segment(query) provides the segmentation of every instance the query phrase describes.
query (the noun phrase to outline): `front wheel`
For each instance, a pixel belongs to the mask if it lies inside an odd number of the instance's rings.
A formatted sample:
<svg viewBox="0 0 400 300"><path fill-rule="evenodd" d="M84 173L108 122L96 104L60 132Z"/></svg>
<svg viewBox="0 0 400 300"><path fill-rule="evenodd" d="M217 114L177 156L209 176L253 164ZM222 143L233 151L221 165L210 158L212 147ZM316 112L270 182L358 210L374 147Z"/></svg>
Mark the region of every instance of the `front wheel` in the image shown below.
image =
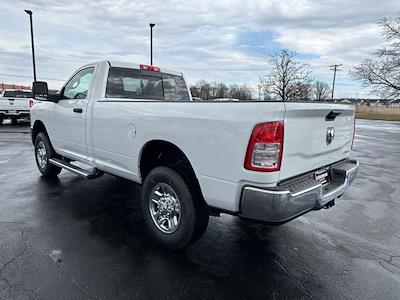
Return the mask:
<svg viewBox="0 0 400 300"><path fill-rule="evenodd" d="M61 172L61 168L51 164L49 161L52 158L56 156L56 155L46 134L40 132L35 139L35 157L38 168L44 178L53 178L57 176Z"/></svg>
<svg viewBox="0 0 400 300"><path fill-rule="evenodd" d="M205 205L200 200L193 197L189 187L180 174L168 167L161 166L154 169L149 173L144 182L142 192L142 209L145 221L149 232L151 236L156 242L169 249L181 249L196 241L203 234L207 227L209 215Z"/></svg>

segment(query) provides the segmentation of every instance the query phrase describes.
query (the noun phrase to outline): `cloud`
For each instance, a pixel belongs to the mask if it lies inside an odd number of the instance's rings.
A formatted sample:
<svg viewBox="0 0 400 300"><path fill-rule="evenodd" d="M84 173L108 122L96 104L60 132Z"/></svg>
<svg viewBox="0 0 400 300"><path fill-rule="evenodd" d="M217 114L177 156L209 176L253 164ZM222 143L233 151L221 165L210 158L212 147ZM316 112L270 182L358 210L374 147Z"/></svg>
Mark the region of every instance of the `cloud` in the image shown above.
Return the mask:
<svg viewBox="0 0 400 300"><path fill-rule="evenodd" d="M183 71L190 83L202 79L225 81L229 83L247 83L252 85L269 70L268 55L282 48L290 48L300 53L300 58L314 66L314 77L328 80L331 71L326 66L335 63L343 63L345 72L341 72L337 82L347 84L346 88L338 88L338 96L353 96L361 90L358 84L350 81L347 70L382 44L379 29L376 25L379 18L395 14L398 8L397 1L384 1L358 0L320 1L316 0L256 1L223 0L219 1L154 1L90 0L84 1L72 0L68 1L20 0L5 4L0 0L2 7L0 14L0 72L29 76L31 64L28 17L22 10L28 8L33 9L39 77L66 78L80 65L93 61L105 59L145 63L149 61L149 22L157 23L154 29L154 54L155 64ZM0 77L0 81L18 79ZM60 85L60 81L52 81L53 86Z"/></svg>

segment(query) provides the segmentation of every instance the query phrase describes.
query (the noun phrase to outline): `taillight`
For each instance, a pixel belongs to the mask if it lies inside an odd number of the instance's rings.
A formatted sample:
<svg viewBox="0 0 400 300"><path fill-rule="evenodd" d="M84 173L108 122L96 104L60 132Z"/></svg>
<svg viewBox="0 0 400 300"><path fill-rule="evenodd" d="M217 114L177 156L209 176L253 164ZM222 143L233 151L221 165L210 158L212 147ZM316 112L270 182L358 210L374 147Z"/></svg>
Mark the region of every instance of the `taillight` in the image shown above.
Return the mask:
<svg viewBox="0 0 400 300"><path fill-rule="evenodd" d="M34 104L34 103L33 99L29 99L29 107L32 108Z"/></svg>
<svg viewBox="0 0 400 300"><path fill-rule="evenodd" d="M283 146L284 130L284 126L283 122L269 122L256 125L254 128L249 141L245 159L244 167L249 170L268 172L279 171L281 165Z"/></svg>
<svg viewBox="0 0 400 300"><path fill-rule="evenodd" d="M145 65L141 64L140 67L141 70L149 71L160 72L160 68L155 66L147 65Z"/></svg>
<svg viewBox="0 0 400 300"><path fill-rule="evenodd" d="M354 115L353 128L353 135L351 149L353 149L354 142L355 136L355 126L356 118Z"/></svg>

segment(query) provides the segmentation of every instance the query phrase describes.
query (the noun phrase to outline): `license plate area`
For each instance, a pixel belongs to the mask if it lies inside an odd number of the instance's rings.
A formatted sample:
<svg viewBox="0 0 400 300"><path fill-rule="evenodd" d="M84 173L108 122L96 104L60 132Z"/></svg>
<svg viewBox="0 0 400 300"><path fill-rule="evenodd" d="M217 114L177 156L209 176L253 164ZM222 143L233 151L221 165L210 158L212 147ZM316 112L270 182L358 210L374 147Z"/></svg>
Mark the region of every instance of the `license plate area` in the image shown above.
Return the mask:
<svg viewBox="0 0 400 300"><path fill-rule="evenodd" d="M18 112L15 110L8 110L8 114L15 114Z"/></svg>
<svg viewBox="0 0 400 300"><path fill-rule="evenodd" d="M323 170L319 170L314 173L314 179L318 182L323 186L329 183L330 179L329 175L329 171L326 169L321 169Z"/></svg>

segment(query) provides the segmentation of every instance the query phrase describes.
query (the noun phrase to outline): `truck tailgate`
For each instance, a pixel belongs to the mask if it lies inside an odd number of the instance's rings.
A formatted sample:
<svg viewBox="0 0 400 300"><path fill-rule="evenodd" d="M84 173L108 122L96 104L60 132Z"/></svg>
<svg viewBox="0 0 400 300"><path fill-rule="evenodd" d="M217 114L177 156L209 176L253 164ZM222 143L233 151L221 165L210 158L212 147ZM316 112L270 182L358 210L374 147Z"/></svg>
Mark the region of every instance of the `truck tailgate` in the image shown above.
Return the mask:
<svg viewBox="0 0 400 300"><path fill-rule="evenodd" d="M30 110L29 103L29 99L27 98L0 98L1 104L0 102L1 109L8 110L17 110L15 111L24 110Z"/></svg>
<svg viewBox="0 0 400 300"><path fill-rule="evenodd" d="M326 103L297 103L285 102L285 116L283 153L280 176L280 180L282 180L311 171L344 159L348 157L351 149L354 126L355 109L353 105Z"/></svg>

